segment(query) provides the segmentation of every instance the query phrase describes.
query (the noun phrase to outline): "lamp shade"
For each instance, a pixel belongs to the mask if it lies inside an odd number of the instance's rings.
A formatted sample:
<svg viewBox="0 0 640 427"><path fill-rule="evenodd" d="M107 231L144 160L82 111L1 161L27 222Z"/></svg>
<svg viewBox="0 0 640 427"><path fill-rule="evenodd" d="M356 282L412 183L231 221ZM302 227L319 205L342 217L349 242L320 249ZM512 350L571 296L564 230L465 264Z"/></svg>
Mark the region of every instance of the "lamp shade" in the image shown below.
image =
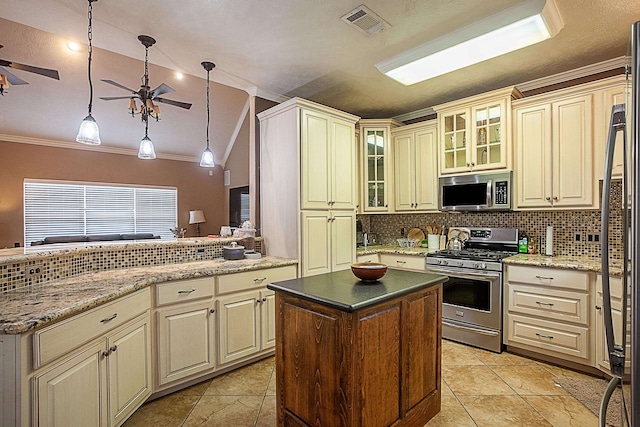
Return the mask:
<svg viewBox="0 0 640 427"><path fill-rule="evenodd" d="M197 224L206 222L205 215L204 217L204 212L201 210L194 210L189 212L189 224Z"/></svg>
<svg viewBox="0 0 640 427"><path fill-rule="evenodd" d="M77 133L76 141L84 144L91 145L100 145L101 143L99 135L99 129L97 124L91 114L85 117L80 126L78 134Z"/></svg>
<svg viewBox="0 0 640 427"><path fill-rule="evenodd" d="M138 158L143 159L155 159L156 155L154 147L152 141L146 135L141 141L138 154Z"/></svg>
<svg viewBox="0 0 640 427"><path fill-rule="evenodd" d="M215 167L215 158L213 153L208 146L203 152L201 156L200 165L202 167Z"/></svg>

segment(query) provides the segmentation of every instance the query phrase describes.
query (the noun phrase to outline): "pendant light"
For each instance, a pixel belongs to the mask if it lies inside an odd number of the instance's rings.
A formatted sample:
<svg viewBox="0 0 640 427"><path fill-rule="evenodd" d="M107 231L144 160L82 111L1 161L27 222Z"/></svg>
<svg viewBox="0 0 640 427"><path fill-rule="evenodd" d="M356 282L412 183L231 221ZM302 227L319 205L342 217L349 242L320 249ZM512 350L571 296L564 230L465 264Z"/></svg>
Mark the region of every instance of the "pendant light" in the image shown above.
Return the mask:
<svg viewBox="0 0 640 427"><path fill-rule="evenodd" d="M89 145L100 145L99 129L97 124L92 116L93 87L92 83L91 74L92 50L92 3L98 0L88 0L88 42L88 77L90 92L90 97L88 107L88 114L84 119L80 126L76 139L77 142Z"/></svg>
<svg viewBox="0 0 640 427"><path fill-rule="evenodd" d="M138 159L147 159L151 160L156 158L155 150L152 142L148 136L148 116L145 116L144 120L145 124L145 135L140 144L138 155Z"/></svg>
<svg viewBox="0 0 640 427"><path fill-rule="evenodd" d="M211 168L215 167L215 157L209 146L209 137L210 115L210 72L215 66L215 64L211 62L206 61L201 63L203 67L207 72L207 89L206 93L207 105L207 117L206 140L206 147L201 156L200 165L202 167L207 167Z"/></svg>

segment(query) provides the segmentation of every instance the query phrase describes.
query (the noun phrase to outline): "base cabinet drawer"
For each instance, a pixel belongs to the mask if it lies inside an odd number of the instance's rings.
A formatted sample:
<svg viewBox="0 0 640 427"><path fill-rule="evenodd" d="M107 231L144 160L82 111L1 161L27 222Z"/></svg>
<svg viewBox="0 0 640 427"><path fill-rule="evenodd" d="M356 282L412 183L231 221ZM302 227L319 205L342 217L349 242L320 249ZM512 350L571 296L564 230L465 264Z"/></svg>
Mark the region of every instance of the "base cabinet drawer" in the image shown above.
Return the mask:
<svg viewBox="0 0 640 427"><path fill-rule="evenodd" d="M400 255L390 254L384 254L380 253L379 256L380 262L387 265L388 267L393 268L405 269L410 270L425 271L426 267L425 257L423 256Z"/></svg>
<svg viewBox="0 0 640 427"><path fill-rule="evenodd" d="M509 265L507 270L508 276L508 281L511 283L515 282L539 286L564 288L585 291L589 291L589 273L584 271L566 270L555 268L524 266L513 266Z"/></svg>
<svg viewBox="0 0 640 427"><path fill-rule="evenodd" d="M589 359L589 338L589 328L557 323L523 316L508 315L508 340L514 343L519 343L546 350L585 359Z"/></svg>
<svg viewBox="0 0 640 427"><path fill-rule="evenodd" d="M589 318L589 294L541 288L532 286L509 284L509 312L534 315L552 320L558 320L576 323L587 326Z"/></svg>
<svg viewBox="0 0 640 427"><path fill-rule="evenodd" d="M379 258L378 254L367 254L365 255L358 255L356 259L356 261L360 263L363 262L379 262Z"/></svg>
<svg viewBox="0 0 640 427"><path fill-rule="evenodd" d="M266 286L268 283L292 279L297 277L297 266L288 266L266 269L236 273L216 277L217 285L217 294L223 294L258 288Z"/></svg>

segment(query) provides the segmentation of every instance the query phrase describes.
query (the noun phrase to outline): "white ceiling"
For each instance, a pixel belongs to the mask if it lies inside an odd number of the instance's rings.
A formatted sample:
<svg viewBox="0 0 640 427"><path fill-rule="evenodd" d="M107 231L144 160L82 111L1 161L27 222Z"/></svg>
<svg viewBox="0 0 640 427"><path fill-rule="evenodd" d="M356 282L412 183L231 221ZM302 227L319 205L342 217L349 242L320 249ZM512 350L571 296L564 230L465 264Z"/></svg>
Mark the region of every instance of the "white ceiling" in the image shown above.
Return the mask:
<svg viewBox="0 0 640 427"><path fill-rule="evenodd" d="M630 25L640 19L640 0L555 0L566 25L554 39L427 81L406 87L382 75L373 64L512 6L522 0L367 0L364 4L392 25L386 31L368 37L345 24L340 17L361 4L361 0L346 1L254 0L203 0L196 2L177 2L173 0L101 0L93 3L94 37L94 116L99 125L104 147L136 149L144 130L139 118L126 117L127 100L102 102L98 96L124 96L128 93L98 80L110 79L137 90L143 71L144 48L136 38L141 34L152 35L158 43L149 50L151 88L164 82L176 90L165 98L194 103L190 111L161 104L162 120L150 123L149 134L159 154L198 157L206 141L205 73L199 62L209 59L218 66L213 70L211 143L216 156L220 160L242 121L249 93L277 101L296 95L368 118L392 117L462 97L551 75L628 54ZM0 134L74 142L79 123L86 114L89 93L86 72L86 50L74 53L65 48L66 39L86 43L87 0L3 0L0 15L0 58L26 64L57 69L62 80L58 81L17 70L13 73L31 84L9 88L9 93L0 99ZM186 73L184 80L176 80L173 70Z"/></svg>

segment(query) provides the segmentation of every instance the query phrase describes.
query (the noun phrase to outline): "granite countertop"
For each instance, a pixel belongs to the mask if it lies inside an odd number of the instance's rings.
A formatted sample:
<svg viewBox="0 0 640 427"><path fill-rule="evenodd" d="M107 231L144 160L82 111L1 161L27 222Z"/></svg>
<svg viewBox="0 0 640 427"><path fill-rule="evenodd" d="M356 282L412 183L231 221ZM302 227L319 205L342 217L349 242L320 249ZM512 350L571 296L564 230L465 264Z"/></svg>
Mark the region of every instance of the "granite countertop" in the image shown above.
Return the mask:
<svg viewBox="0 0 640 427"><path fill-rule="evenodd" d="M406 255L425 256L429 253L437 251L439 249L431 249L424 247L404 248L397 245L373 245L375 246L360 247L356 248L356 256L381 253L398 254Z"/></svg>
<svg viewBox="0 0 640 427"><path fill-rule="evenodd" d="M0 294L0 334L21 334L98 306L156 283L256 270L298 264L297 260L266 256L257 260L246 259L233 261L215 260L147 267L143 267L97 272L26 287Z"/></svg>
<svg viewBox="0 0 640 427"><path fill-rule="evenodd" d="M386 276L375 282L363 282L354 276L350 270L346 270L267 284L267 288L347 312L351 312L383 302L448 280L447 276L436 274L393 269L388 269Z"/></svg>
<svg viewBox="0 0 640 427"><path fill-rule="evenodd" d="M540 254L519 254L504 259L503 263L509 265L523 265L544 267L568 269L582 271L601 272L601 258L568 256L548 256ZM609 266L611 276L621 276L623 267L621 260L612 260Z"/></svg>

